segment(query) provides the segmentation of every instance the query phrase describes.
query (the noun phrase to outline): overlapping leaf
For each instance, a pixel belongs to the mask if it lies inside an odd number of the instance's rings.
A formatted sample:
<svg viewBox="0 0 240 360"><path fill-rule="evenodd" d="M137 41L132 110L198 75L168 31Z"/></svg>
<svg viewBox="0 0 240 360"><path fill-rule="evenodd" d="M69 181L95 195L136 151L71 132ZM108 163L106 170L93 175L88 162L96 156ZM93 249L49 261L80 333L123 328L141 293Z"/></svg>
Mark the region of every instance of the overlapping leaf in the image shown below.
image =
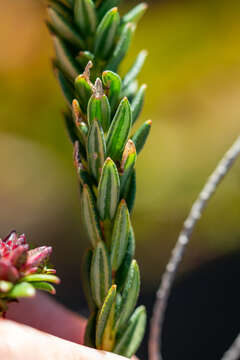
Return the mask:
<svg viewBox="0 0 240 360"><path fill-rule="evenodd" d="M75 146L74 159L81 190L82 216L91 245L84 259L83 266L84 288L91 313L85 335L85 345L113 352L129 357L135 353L143 336L146 318L145 310L142 306L133 313L139 292L140 280L138 265L134 259L135 247L135 240L130 218L130 214L133 208L136 192L136 159L143 147L149 134L151 122L146 122L129 138L133 125L140 115L144 102L146 85L139 86L138 77L146 58L146 51L141 51L122 80L117 72L128 51L137 25L147 8L146 3L141 3L120 18L118 7L120 0L48 0L50 4L48 25L53 35L57 54L54 64L57 77L71 112L65 112L65 120L70 137ZM53 291L49 282L45 286L45 291ZM42 286L40 280L32 282L33 286Z"/></svg>

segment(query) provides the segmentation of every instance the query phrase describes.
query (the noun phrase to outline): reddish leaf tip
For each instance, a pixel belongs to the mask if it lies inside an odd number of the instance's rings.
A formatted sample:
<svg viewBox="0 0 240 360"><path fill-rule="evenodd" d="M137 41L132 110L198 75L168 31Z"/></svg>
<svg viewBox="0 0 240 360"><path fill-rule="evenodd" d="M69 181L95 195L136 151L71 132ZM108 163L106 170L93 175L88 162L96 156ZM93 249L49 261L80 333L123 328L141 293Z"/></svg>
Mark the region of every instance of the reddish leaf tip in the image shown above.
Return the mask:
<svg viewBox="0 0 240 360"><path fill-rule="evenodd" d="M120 206L126 206L126 202L125 199L122 199L120 202Z"/></svg>

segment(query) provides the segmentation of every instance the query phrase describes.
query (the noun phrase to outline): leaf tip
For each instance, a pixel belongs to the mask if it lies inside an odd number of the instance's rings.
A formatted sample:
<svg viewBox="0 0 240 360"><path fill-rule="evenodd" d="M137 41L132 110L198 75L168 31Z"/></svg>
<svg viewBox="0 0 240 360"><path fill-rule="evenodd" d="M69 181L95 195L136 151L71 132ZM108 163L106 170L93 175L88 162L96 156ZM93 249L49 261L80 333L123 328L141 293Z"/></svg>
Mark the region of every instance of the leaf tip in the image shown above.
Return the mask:
<svg viewBox="0 0 240 360"><path fill-rule="evenodd" d="M127 205L125 199L122 199L120 202L120 207L124 207L123 206L127 207Z"/></svg>
<svg viewBox="0 0 240 360"><path fill-rule="evenodd" d="M112 157L107 157L105 163L108 164L112 163L114 161L110 158Z"/></svg>
<svg viewBox="0 0 240 360"><path fill-rule="evenodd" d="M142 2L142 6L144 10L147 10L149 6L148 3L144 2L143 4Z"/></svg>
<svg viewBox="0 0 240 360"><path fill-rule="evenodd" d="M122 100L122 104L127 105L131 106L130 105L128 98L125 96Z"/></svg>
<svg viewBox="0 0 240 360"><path fill-rule="evenodd" d="M80 121L79 120L80 114L80 110L79 101L78 103L77 99L73 99L72 104L73 114L76 122Z"/></svg>
<svg viewBox="0 0 240 360"><path fill-rule="evenodd" d="M88 192L88 186L89 185L85 184L83 186L83 192L86 192L84 193Z"/></svg>
<svg viewBox="0 0 240 360"><path fill-rule="evenodd" d="M101 98L104 94L104 92L102 82L100 78L98 77L95 82L94 87L94 96L97 98Z"/></svg>
<svg viewBox="0 0 240 360"><path fill-rule="evenodd" d="M54 295L56 294L56 292L55 288L52 288L50 291L51 294Z"/></svg>
<svg viewBox="0 0 240 360"><path fill-rule="evenodd" d="M145 57L149 56L148 55L148 51L145 49L141 51L141 55Z"/></svg>
<svg viewBox="0 0 240 360"><path fill-rule="evenodd" d="M134 143L132 139L129 139L127 143L128 147L128 148L129 153L132 153L136 152L136 148Z"/></svg>
<svg viewBox="0 0 240 360"><path fill-rule="evenodd" d="M60 284L61 283L61 279L59 277L55 276L54 283L56 284ZM55 290L55 292L56 292L56 291Z"/></svg>

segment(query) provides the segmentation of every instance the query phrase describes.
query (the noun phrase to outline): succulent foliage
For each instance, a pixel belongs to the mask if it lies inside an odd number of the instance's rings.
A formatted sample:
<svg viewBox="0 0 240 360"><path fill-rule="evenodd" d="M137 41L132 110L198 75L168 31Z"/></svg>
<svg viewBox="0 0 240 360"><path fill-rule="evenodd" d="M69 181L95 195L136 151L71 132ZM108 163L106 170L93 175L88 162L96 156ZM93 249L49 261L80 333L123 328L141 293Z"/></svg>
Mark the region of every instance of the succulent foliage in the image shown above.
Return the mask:
<svg viewBox="0 0 240 360"><path fill-rule="evenodd" d="M138 86L137 78L146 58L146 51L141 51L127 73L120 77L118 70L129 49L137 24L147 8L145 3L140 4L121 17L118 8L120 0L48 0L48 19L47 23L53 38L56 56L53 62L54 70L68 105L64 115L67 128L74 147L74 159L80 185L83 222L90 241L90 249L86 252L83 263L84 288L91 313L88 323L85 338L86 345L105 350L129 357L135 353L143 337L146 320L145 308L141 306L135 309L140 287L140 277L138 263L134 260L135 242L131 219L136 191L136 173L135 169L136 159L147 139L151 126L151 120L145 123L133 134L132 129L143 107L146 85Z"/></svg>

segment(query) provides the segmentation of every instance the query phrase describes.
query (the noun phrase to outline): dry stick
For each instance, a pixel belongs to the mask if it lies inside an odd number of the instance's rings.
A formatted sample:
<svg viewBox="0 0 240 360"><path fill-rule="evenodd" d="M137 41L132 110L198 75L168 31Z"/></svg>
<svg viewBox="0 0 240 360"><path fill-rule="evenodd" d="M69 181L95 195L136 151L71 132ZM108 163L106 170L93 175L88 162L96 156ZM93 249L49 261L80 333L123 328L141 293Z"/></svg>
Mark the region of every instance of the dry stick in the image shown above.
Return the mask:
<svg viewBox="0 0 240 360"><path fill-rule="evenodd" d="M149 360L158 360L162 359L161 350L161 344L162 330L165 313L170 292L180 263L183 257L185 250L195 226L195 225L201 216L210 199L216 190L218 185L231 168L237 157L240 153L240 135L235 142L222 159L212 174L207 181L203 189L194 203L181 231L178 239L173 251L169 262L163 275L160 287L157 293L150 326L149 351ZM236 357L223 360L228 360L237 359ZM239 340L237 348L239 349Z"/></svg>
<svg viewBox="0 0 240 360"><path fill-rule="evenodd" d="M229 349L226 351L221 360L238 360L240 357L240 334L239 334Z"/></svg>

